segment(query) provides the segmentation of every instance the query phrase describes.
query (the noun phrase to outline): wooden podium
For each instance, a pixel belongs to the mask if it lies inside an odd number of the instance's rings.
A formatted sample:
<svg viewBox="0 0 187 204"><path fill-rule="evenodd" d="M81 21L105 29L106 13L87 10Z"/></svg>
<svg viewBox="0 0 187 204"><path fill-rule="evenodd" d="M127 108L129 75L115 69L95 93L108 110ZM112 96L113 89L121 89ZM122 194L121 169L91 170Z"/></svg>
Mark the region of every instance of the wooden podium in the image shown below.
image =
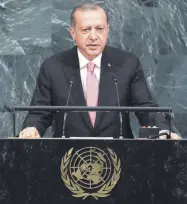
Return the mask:
<svg viewBox="0 0 187 204"><path fill-rule="evenodd" d="M179 141L163 140L133 140L101 138L67 139L44 139L0 139L1 152L0 173L0 204L75 204L79 203L84 204L150 204L182 204L187 203L186 193L187 193L186 169L187 165L187 142L184 140Z"/></svg>

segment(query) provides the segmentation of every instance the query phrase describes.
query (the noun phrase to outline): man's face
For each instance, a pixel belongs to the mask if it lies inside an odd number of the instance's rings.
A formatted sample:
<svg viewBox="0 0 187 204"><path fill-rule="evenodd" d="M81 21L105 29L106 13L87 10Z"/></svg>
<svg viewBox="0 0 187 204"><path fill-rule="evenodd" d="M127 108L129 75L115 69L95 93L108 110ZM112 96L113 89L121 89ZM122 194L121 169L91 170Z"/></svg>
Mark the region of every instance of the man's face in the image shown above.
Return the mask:
<svg viewBox="0 0 187 204"><path fill-rule="evenodd" d="M98 9L96 10L85 11L77 10L74 15L75 22L74 26L70 28L70 33L74 41L76 42L77 46L81 52L88 60L92 60L100 54L103 50L106 44L108 38L109 26L108 28L107 18L105 13L102 9Z"/></svg>

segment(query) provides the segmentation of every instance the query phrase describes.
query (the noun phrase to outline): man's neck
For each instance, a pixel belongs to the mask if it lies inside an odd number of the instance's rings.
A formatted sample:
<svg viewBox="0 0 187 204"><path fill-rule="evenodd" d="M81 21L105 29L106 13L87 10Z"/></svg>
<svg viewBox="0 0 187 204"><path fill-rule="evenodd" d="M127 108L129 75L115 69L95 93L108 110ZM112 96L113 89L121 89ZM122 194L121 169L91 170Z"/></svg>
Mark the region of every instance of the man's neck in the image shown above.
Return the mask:
<svg viewBox="0 0 187 204"><path fill-rule="evenodd" d="M102 53L99 55L95 57L89 58L89 59L83 55L79 49L77 49L78 53L78 55L80 67L84 67L89 61L93 61L98 67L101 67L101 61Z"/></svg>
<svg viewBox="0 0 187 204"><path fill-rule="evenodd" d="M82 52L81 51L79 48L77 48L79 51L87 60L92 61L93 60L101 54L101 52L99 55L91 56L87 56Z"/></svg>

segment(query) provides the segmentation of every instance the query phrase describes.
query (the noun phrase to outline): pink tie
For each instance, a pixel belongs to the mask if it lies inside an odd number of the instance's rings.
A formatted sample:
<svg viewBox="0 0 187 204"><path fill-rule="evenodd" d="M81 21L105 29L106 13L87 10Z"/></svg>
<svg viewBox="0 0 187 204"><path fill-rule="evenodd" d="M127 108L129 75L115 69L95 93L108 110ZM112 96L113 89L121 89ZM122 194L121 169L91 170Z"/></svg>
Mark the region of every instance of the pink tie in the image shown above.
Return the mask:
<svg viewBox="0 0 187 204"><path fill-rule="evenodd" d="M86 87L86 91L87 95L86 96L87 106L97 106L98 100L98 81L94 72L95 64L91 62L90 61L87 65L87 70ZM94 125L96 116L96 112L89 112L90 119L92 124L93 127Z"/></svg>

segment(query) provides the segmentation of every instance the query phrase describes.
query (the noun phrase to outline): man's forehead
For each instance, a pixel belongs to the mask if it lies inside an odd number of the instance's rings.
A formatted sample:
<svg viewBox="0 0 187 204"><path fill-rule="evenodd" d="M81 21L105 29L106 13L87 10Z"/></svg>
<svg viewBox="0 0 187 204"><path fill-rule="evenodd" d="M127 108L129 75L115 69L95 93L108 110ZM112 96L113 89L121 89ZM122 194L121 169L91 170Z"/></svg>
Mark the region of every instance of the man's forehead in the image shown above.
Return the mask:
<svg viewBox="0 0 187 204"><path fill-rule="evenodd" d="M95 25L93 26L106 25L107 23L107 19L105 13L104 13L100 15L97 13L99 15L95 15L94 11L85 11L87 12L83 11L85 12L77 13L77 15L75 15L75 20L77 25L78 24L81 26L91 26ZM91 12L93 13L90 13Z"/></svg>
<svg viewBox="0 0 187 204"><path fill-rule="evenodd" d="M77 16L80 20L80 17L85 20L88 20L92 18L97 19L102 19L100 18L105 19L107 19L107 16L104 10L99 8L100 9L94 10L82 10L80 9L75 12L74 17L77 18Z"/></svg>

